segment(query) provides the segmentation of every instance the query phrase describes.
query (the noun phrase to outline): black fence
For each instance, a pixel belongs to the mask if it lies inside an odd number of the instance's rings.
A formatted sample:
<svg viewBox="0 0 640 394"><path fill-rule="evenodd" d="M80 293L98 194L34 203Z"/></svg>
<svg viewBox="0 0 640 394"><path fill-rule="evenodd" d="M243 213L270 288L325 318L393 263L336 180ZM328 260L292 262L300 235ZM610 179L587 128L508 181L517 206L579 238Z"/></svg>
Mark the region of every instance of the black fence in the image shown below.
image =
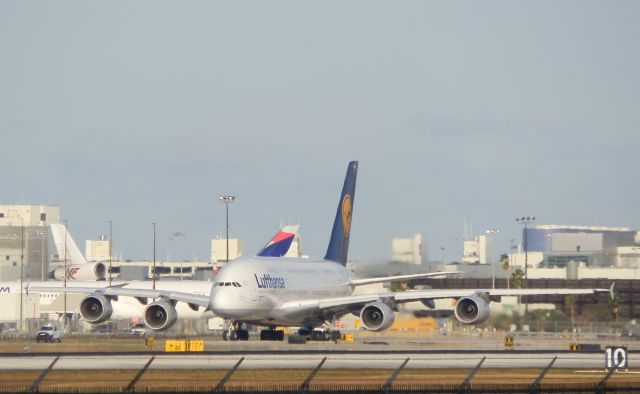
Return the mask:
<svg viewBox="0 0 640 394"><path fill-rule="evenodd" d="M521 384L475 384L467 387L453 384L432 384L428 385L410 384L395 384L391 387L369 384L312 385L308 388L302 389L297 385L267 386L230 386L217 390L211 387L141 387L132 389L107 387L99 388L49 388L44 386L32 391L27 387L6 387L0 386L0 393L24 393L35 392L45 394L81 394L114 393L178 393L182 394L199 393L255 393L294 394L311 393L315 394L356 393L368 394L395 393L403 394L416 393L470 394L474 393L481 394L502 393L506 394L559 393L640 393L640 383L613 383L605 385L591 384L543 384L536 386Z"/></svg>

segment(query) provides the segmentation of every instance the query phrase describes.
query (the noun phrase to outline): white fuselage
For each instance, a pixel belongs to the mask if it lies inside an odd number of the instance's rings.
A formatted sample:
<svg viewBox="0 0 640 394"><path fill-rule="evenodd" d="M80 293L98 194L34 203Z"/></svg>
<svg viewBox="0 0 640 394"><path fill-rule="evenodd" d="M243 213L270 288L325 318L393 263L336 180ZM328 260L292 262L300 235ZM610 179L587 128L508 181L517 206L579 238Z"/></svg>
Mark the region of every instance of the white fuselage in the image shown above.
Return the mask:
<svg viewBox="0 0 640 394"><path fill-rule="evenodd" d="M113 312L112 319L143 319L146 306L137 299L132 297L120 297L112 301ZM169 290L179 292L188 292L206 296L210 294L213 282L205 281L156 281L157 290ZM63 293L53 292L38 293L40 306L48 307L48 312L63 313L62 304ZM190 319L203 318L205 311L203 307L196 312L184 303L176 303L176 309L179 317ZM107 281L67 281L67 288L80 287L100 289L109 286ZM132 282L112 281L113 286L123 285L122 288L151 289L153 285L151 281L136 281ZM64 287L64 281L39 281L37 282L24 282L25 293L29 293L29 287ZM0 282L0 301L3 294L20 294L20 282ZM66 310L71 313L77 313L79 304L75 303L69 303Z"/></svg>
<svg viewBox="0 0 640 394"><path fill-rule="evenodd" d="M327 317L312 313L301 313L289 314L277 308L287 302L312 303L319 298L340 297L351 295L354 289L349 284L353 274L340 264L330 261L311 261L304 259L291 259L254 257L237 259L223 267L216 276L211 295L211 308L215 315L231 320L269 325L312 326L321 324Z"/></svg>

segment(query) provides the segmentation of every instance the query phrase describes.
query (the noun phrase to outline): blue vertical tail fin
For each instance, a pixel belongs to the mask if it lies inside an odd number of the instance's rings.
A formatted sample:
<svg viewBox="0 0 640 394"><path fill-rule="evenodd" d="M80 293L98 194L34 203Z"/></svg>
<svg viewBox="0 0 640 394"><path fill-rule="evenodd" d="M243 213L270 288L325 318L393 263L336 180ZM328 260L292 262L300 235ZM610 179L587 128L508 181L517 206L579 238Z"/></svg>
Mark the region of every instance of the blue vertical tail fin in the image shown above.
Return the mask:
<svg viewBox="0 0 640 394"><path fill-rule="evenodd" d="M348 165L343 187L335 218L330 240L325 258L325 260L329 260L337 262L346 266L351 225L358 165L358 161L351 161Z"/></svg>

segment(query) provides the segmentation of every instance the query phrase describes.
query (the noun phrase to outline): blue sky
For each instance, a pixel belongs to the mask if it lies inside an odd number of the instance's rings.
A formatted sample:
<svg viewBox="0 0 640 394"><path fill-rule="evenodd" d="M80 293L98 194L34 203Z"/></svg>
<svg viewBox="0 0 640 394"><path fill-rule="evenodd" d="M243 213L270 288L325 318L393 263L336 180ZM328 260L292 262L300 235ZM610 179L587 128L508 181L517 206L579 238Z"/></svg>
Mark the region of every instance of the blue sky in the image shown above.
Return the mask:
<svg viewBox="0 0 640 394"><path fill-rule="evenodd" d="M497 240L498 250L509 249L507 239L521 237L516 216L535 215L541 223L640 227L637 207L640 100L640 3L632 1L426 2L163 1L111 2L59 1L61 2L0 1L0 128L3 150L0 163L5 170L0 195L2 203L57 204L79 242L107 232L107 219L114 222L114 246L126 259L151 256L152 222L158 223L158 255L184 258L209 256L209 239L224 232L224 209L216 196L230 192L238 197L231 207L231 234L244 240L246 253L257 252L283 220L300 223L306 252L318 258L324 255L347 161L360 160L350 255L357 260L389 257L391 237L423 232L430 257L440 258L443 245L450 260L460 251L464 219L472 222L476 233L492 227L502 230ZM175 230L188 234L178 242L167 241Z"/></svg>

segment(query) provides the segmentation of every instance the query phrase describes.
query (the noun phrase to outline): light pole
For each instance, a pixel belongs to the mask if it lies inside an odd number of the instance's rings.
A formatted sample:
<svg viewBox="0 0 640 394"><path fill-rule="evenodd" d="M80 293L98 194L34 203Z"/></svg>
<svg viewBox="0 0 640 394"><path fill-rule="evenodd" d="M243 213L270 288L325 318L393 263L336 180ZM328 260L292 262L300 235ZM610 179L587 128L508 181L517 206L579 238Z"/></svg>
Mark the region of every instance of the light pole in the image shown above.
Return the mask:
<svg viewBox="0 0 640 394"><path fill-rule="evenodd" d="M527 235L528 237L527 230L528 224L535 222L536 217L532 216L521 216L523 217L515 218L516 222L524 225L523 242L523 246L525 254L524 287L527 288L528 274L528 252ZM528 302L525 305L525 313L528 317Z"/></svg>
<svg viewBox="0 0 640 394"><path fill-rule="evenodd" d="M41 280L45 281L45 271L44 264L45 252L44 248L45 242L46 239L48 234L45 228L44 230L36 231L35 234L40 238L41 242Z"/></svg>
<svg viewBox="0 0 640 394"><path fill-rule="evenodd" d="M169 239L170 241L174 241L175 240L179 237L185 237L187 233L178 231L179 232L174 232L170 238ZM180 259L180 271L181 277L180 275L180 280L183 280L183 274L184 276L183 269L183 265L184 259Z"/></svg>
<svg viewBox="0 0 640 394"><path fill-rule="evenodd" d="M68 222L65 218L63 221L65 228L64 252L64 285L65 291L63 294L64 312L63 317L64 315L64 320L63 325L66 332L67 322L67 295L66 291L67 283L67 249L68 227Z"/></svg>
<svg viewBox="0 0 640 394"><path fill-rule="evenodd" d="M494 229L490 229L485 231L486 235L491 238L491 254L490 259L491 257L492 271L492 289L495 289L495 258L493 250L493 246L494 242L493 237L496 234L500 232L500 230Z"/></svg>
<svg viewBox="0 0 640 394"><path fill-rule="evenodd" d="M113 285L112 284L112 253L113 255L112 248L112 221L108 219L109 227L109 255L110 253L109 260L109 286Z"/></svg>
<svg viewBox="0 0 640 394"><path fill-rule="evenodd" d="M515 244L516 240L514 239L509 239L510 246L510 250L509 263L507 273L507 286L508 290L510 287L510 283L511 269L510 265L513 260L514 251L517 247Z"/></svg>
<svg viewBox="0 0 640 394"><path fill-rule="evenodd" d="M153 229L153 260L152 281L152 289L155 290L155 286L156 266L156 223L154 222L152 223Z"/></svg>
<svg viewBox="0 0 640 394"><path fill-rule="evenodd" d="M21 249L20 272L20 328L21 332L24 330L23 319L23 294L24 290L23 285L23 272L24 250L25 247L24 242L24 220L21 214Z"/></svg>
<svg viewBox="0 0 640 394"><path fill-rule="evenodd" d="M226 210L226 259L225 263L229 261L229 203L231 203L235 200L235 196L233 195L223 195L218 197L220 202L225 204Z"/></svg>
<svg viewBox="0 0 640 394"><path fill-rule="evenodd" d="M523 242L523 246L525 254L525 272L524 270L525 278L525 283L528 278L527 274L528 262L528 251L527 236L528 236L527 232L528 224L533 223L536 218L532 216L524 216L514 219L519 223L524 225ZM526 283L525 286L526 288Z"/></svg>

